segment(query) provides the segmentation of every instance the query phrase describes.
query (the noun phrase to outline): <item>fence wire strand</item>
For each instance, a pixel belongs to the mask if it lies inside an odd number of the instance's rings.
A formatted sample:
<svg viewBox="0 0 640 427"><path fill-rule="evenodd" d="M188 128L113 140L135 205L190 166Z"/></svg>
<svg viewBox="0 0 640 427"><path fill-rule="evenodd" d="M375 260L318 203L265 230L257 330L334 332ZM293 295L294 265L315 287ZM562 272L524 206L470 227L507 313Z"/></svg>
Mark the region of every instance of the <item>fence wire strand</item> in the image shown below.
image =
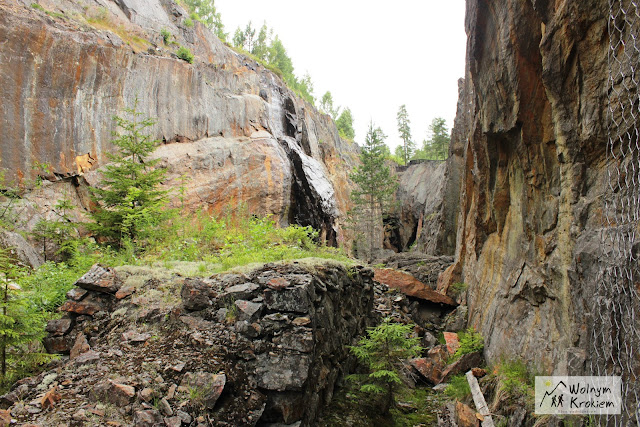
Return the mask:
<svg viewBox="0 0 640 427"><path fill-rule="evenodd" d="M640 251L639 221L640 217L640 76L637 70L640 66L640 11L637 0L609 0L608 30L609 38L608 66L609 70L608 83L607 140L607 185L604 194L601 271L596 293L596 306L593 333L593 356L591 368L593 375L621 375L623 385L623 399L622 416L600 416L599 424L619 426L640 425L638 406L640 402L640 326L635 316L640 310L638 294L640 287L640 272L638 266Z"/></svg>

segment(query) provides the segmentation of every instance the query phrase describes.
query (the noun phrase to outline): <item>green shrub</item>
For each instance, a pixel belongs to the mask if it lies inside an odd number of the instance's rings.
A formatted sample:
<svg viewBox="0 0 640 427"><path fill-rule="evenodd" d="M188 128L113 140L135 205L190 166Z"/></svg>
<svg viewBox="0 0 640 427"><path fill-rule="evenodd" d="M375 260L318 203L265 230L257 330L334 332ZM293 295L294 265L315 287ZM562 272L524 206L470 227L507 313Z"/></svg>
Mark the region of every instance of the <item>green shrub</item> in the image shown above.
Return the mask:
<svg viewBox="0 0 640 427"><path fill-rule="evenodd" d="M450 290L452 294L456 297L463 293L467 290L468 286L466 283L460 282L455 282L450 286Z"/></svg>
<svg viewBox="0 0 640 427"><path fill-rule="evenodd" d="M161 32L160 33L163 38L165 45L167 45L171 44L172 35L166 28L162 28Z"/></svg>
<svg viewBox="0 0 640 427"><path fill-rule="evenodd" d="M39 10L43 12L46 12L44 8L40 5L37 3L31 3L31 7L35 9Z"/></svg>
<svg viewBox="0 0 640 427"><path fill-rule="evenodd" d="M445 394L455 399L462 401L466 398L471 395L471 390L465 375L461 374L462 375L453 376L445 390Z"/></svg>
<svg viewBox="0 0 640 427"><path fill-rule="evenodd" d="M500 384L499 388L510 396L517 396L528 395L533 393L535 378L524 361L520 359L512 359L508 360L504 360L494 367L494 371L499 380Z"/></svg>
<svg viewBox="0 0 640 427"><path fill-rule="evenodd" d="M184 24L187 28L191 28L195 25L194 24L193 20L189 17L184 20Z"/></svg>
<svg viewBox="0 0 640 427"><path fill-rule="evenodd" d="M191 51L187 48L183 46L180 46L176 52L177 56L181 59L189 63L193 63L194 57L194 56Z"/></svg>
<svg viewBox="0 0 640 427"><path fill-rule="evenodd" d="M476 352L481 352L484 348L484 339L479 333L478 334L472 326L465 331L458 332L458 335L460 346L456 351L452 357L452 360L458 360L462 355Z"/></svg>

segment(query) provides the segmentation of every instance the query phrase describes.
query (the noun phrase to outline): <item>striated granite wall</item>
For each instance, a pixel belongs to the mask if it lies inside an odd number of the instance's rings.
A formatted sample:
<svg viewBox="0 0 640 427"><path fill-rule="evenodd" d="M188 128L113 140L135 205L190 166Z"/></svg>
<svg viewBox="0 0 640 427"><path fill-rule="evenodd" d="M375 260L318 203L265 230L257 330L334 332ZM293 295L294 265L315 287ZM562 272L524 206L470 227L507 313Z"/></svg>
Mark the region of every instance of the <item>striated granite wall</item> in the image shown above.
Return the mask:
<svg viewBox="0 0 640 427"><path fill-rule="evenodd" d="M357 160L357 146L340 140L333 121L290 91L279 77L255 62L232 51L198 22L191 29L183 24L188 14L171 1L155 0L148 2L129 0L101 2L102 8L90 1L40 1L42 8L59 15L48 14L31 6L31 2L8 0L0 3L0 92L4 101L0 106L0 166L9 178L25 185L37 175L36 162L49 164L52 168L47 177L53 181L73 177L77 185L95 184L98 180L93 171L106 161L105 154L112 149L113 116L132 106L137 96L139 112L156 119L152 135L166 144L157 151L173 178L183 175L195 178L187 182L187 206L205 206L213 212L243 202L253 213L274 214L282 223L295 222L321 229L327 240L334 244L345 238L341 230L342 217L350 205L348 172ZM178 44L190 48L196 56L193 65L179 59L174 54ZM160 34L162 28L170 30L177 44L166 46ZM90 18L107 16L97 23Z"/></svg>
<svg viewBox="0 0 640 427"><path fill-rule="evenodd" d="M445 290L452 282L463 281L468 284L469 323L485 336L487 359L495 360L502 355L517 355L536 363L544 373L582 372L587 358L594 302L592 298L597 277L598 231L601 219L606 139L606 93L608 39L606 2L596 1L468 0L466 17L467 45L467 71L462 87L452 146L455 170L449 168L447 180L459 180L459 211L454 264L440 277L439 286Z"/></svg>

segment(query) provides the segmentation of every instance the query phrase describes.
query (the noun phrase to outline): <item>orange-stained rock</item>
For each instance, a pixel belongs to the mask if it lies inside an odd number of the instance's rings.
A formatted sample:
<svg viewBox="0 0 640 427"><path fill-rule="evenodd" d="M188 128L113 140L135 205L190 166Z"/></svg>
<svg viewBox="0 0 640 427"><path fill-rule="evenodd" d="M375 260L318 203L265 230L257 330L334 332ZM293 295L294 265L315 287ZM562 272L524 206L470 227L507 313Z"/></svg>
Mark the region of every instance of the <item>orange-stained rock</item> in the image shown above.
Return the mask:
<svg viewBox="0 0 640 427"><path fill-rule="evenodd" d="M476 415L476 411L460 401L456 401L455 411L456 413L456 420L459 427L479 427L480 423L478 418Z"/></svg>
<svg viewBox="0 0 640 427"><path fill-rule="evenodd" d="M397 289L406 295L425 300L433 303L437 303L452 306L457 306L457 303L451 298L434 290L411 275L402 271L391 269L374 269L375 273L374 280L385 284L391 288Z"/></svg>
<svg viewBox="0 0 640 427"><path fill-rule="evenodd" d="M433 360L428 358L419 358L410 360L411 366L419 372L426 380L435 385L439 383L442 373L442 369L443 365L437 363Z"/></svg>
<svg viewBox="0 0 640 427"><path fill-rule="evenodd" d="M481 378L485 376L487 373L488 372L484 369L480 368L473 368L472 370L472 374L477 378Z"/></svg>
<svg viewBox="0 0 640 427"><path fill-rule="evenodd" d="M58 392L57 385L48 391L40 400L41 405L43 409L46 409L54 407L56 403L60 401L62 397Z"/></svg>
<svg viewBox="0 0 640 427"><path fill-rule="evenodd" d="M96 291L99 292L111 294L115 293L121 287L122 283L114 269L109 267L104 267L98 264L94 264L89 271L76 281L75 285L83 289Z"/></svg>
<svg viewBox="0 0 640 427"><path fill-rule="evenodd" d="M90 350L91 348L88 342L84 333L80 332L77 337L73 346L70 351L70 359L74 359Z"/></svg>
<svg viewBox="0 0 640 427"><path fill-rule="evenodd" d="M11 422L11 414L9 410L0 410L0 427L6 427L10 426Z"/></svg>
<svg viewBox="0 0 640 427"><path fill-rule="evenodd" d="M92 315L101 310L102 308L100 305L86 301L79 302L71 301L66 301L60 308L61 311L77 313L77 314Z"/></svg>
<svg viewBox="0 0 640 427"><path fill-rule="evenodd" d="M457 333L451 332L445 332L443 333L448 352L452 355L456 352L460 345Z"/></svg>

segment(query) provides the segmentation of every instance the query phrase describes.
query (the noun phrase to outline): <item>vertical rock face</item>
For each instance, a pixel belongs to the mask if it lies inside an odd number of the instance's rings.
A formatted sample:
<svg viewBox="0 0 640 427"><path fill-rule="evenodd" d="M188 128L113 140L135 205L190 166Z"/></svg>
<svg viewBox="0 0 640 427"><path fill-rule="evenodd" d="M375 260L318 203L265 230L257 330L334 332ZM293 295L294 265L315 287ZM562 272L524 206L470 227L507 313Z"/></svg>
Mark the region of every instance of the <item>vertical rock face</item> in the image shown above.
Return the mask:
<svg viewBox="0 0 640 427"><path fill-rule="evenodd" d="M440 229L434 227L430 230L424 230L425 225L428 227L436 222L435 220L442 211L444 181L445 163L440 161L423 160L419 161L413 160L408 166L398 166L396 170L398 177L398 189L396 195L397 206L386 220L388 227L385 246L398 251L406 251L417 243L421 243L417 240L423 233L430 236L438 234ZM417 247L429 254L442 253L433 244L429 248ZM435 242L436 238L426 239Z"/></svg>
<svg viewBox="0 0 640 427"><path fill-rule="evenodd" d="M0 134L0 168L7 170L7 177L23 182L33 179L37 171L32 168L36 162L50 164L52 177L66 177L87 174L86 181L96 185L95 170L106 162L106 153L112 150L113 117L138 101L137 109L146 116L155 118L152 135L166 144L158 152L174 181L183 174L195 179L186 182L188 206L204 206L217 212L232 199L237 203L243 202L257 214L273 214L284 223L294 221L320 229L331 244L345 238L341 231L342 215L348 210L350 188L348 173L357 158L357 146L341 141L333 122L295 95L280 78L257 63L232 51L198 22L191 28L184 25L187 13L171 1L107 1L102 9L89 1L42 3L63 17L47 14L19 0L9 0L0 4L0 92L5 101L0 106ZM174 50L178 44L188 47L196 55L193 64L177 59ZM159 32L167 28L176 44L166 44ZM89 19L99 15L99 25Z"/></svg>
<svg viewBox="0 0 640 427"><path fill-rule="evenodd" d="M456 280L469 284L469 323L484 334L488 359L514 355L535 361L544 372L580 372L583 368L590 337L587 328L594 303L592 299L596 278L596 266L605 162L606 130L605 122L608 36L606 2L591 0L577 2L560 0L555 2L520 0L468 0L466 17L467 45L467 72L462 87L453 137L447 180L454 188L459 178L459 213L457 225L456 262L439 278L441 290Z"/></svg>

